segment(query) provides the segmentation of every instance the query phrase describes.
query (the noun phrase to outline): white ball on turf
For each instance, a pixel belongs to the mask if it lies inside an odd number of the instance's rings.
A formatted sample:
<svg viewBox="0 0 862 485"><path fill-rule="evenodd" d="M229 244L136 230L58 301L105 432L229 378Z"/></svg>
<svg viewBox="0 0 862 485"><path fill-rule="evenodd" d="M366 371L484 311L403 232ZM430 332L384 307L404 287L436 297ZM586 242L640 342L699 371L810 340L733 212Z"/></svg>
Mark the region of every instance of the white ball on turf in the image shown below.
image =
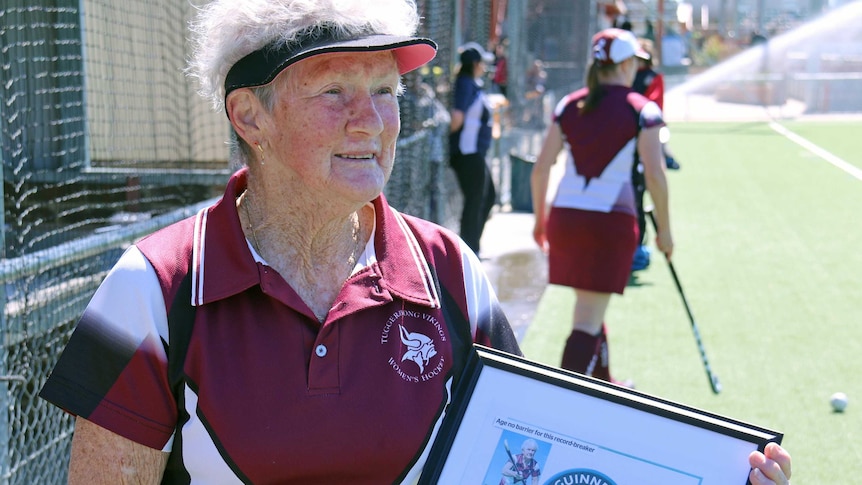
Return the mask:
<svg viewBox="0 0 862 485"><path fill-rule="evenodd" d="M841 392L837 392L832 395L830 399L830 403L834 411L839 412L843 412L846 408L848 403L848 399L845 393Z"/></svg>

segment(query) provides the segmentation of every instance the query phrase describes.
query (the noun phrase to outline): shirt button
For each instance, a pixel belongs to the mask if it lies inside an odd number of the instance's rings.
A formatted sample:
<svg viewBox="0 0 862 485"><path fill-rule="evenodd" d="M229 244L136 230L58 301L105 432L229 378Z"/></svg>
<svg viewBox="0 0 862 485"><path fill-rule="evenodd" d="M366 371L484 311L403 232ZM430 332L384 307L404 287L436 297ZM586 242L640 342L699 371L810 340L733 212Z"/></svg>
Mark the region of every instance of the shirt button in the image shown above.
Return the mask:
<svg viewBox="0 0 862 485"><path fill-rule="evenodd" d="M325 357L328 351L326 346L321 344L316 347L315 352L318 357Z"/></svg>

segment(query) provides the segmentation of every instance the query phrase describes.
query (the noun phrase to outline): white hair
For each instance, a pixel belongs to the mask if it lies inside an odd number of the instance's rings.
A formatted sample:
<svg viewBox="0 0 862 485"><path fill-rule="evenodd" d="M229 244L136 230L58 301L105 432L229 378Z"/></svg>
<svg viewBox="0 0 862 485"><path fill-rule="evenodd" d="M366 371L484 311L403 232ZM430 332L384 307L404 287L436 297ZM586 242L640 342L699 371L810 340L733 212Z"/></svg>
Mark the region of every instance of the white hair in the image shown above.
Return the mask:
<svg viewBox="0 0 862 485"><path fill-rule="evenodd" d="M198 14L190 24L192 52L187 73L199 82L199 94L212 101L214 108L219 109L224 101L224 80L231 67L243 57L271 43L293 43L298 36L317 26L325 24L338 30L346 36L369 32L402 36L414 35L419 22L415 0L215 0L198 9Z"/></svg>

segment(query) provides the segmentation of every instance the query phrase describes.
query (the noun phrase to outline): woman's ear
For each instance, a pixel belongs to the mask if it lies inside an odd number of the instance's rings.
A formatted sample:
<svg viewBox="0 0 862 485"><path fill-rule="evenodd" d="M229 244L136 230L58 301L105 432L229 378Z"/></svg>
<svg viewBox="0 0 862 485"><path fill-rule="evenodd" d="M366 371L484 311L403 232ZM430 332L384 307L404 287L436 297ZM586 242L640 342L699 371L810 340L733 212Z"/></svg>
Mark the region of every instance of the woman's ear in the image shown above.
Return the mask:
<svg viewBox="0 0 862 485"><path fill-rule="evenodd" d="M230 93L225 102L229 119L238 136L250 143L265 138L261 134L262 125L266 111L261 104L260 100L253 93L249 88L240 88Z"/></svg>

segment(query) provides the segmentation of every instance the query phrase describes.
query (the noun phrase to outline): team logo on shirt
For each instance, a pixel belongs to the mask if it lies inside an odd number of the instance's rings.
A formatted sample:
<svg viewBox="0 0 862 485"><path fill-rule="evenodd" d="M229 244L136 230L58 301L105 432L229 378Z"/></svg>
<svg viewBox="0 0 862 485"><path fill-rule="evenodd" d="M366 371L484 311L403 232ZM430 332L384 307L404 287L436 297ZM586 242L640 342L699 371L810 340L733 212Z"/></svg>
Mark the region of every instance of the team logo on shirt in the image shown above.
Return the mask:
<svg viewBox="0 0 862 485"><path fill-rule="evenodd" d="M401 359L402 362L409 360L417 364L421 373L425 371L425 366L429 363L430 358L438 354L434 346L433 340L426 336L417 332L411 332L407 330L403 326L399 325L399 329L402 343L408 348Z"/></svg>
<svg viewBox="0 0 862 485"><path fill-rule="evenodd" d="M427 382L442 374L445 364L445 359L443 355L439 354L435 342L445 342L447 338L443 326L435 316L426 313L408 310L399 310L387 319L381 334L381 343L398 352L388 357L388 365L404 380L412 383Z"/></svg>

